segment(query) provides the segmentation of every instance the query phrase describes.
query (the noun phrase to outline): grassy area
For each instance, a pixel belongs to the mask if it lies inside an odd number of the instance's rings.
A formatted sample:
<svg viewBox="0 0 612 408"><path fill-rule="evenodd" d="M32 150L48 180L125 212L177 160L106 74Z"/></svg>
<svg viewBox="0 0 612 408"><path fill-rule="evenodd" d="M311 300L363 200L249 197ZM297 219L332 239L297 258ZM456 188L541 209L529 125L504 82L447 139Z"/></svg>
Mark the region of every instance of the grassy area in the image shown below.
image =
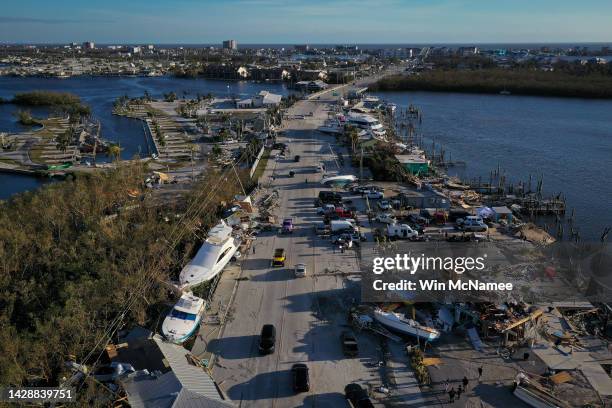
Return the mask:
<svg viewBox="0 0 612 408"><path fill-rule="evenodd" d="M253 175L252 180L256 183L262 175L266 168L268 160L269 160L270 154L271 151L269 149L265 149L263 154Z"/></svg>
<svg viewBox="0 0 612 408"><path fill-rule="evenodd" d="M593 73L580 75L563 72L546 72L534 69L502 69L495 68L475 70L438 70L422 73L418 75L395 75L385 77L369 87L371 91L424 91L447 92L482 93L497 94L505 90L520 95L597 98L612 98L612 75L606 75L599 73Z"/></svg>
<svg viewBox="0 0 612 408"><path fill-rule="evenodd" d="M187 263L199 246L193 236L203 236L205 231L217 222L221 201L228 201L240 191L239 184L232 179L219 185L220 174L212 170L180 201L173 195L171 204L158 205L142 186L148 172L143 164L136 163L112 170L84 175L79 174L64 182L54 183L33 192L19 194L0 204L0 318L3 329L0 334L0 384L54 386L67 374L64 362L74 360L81 363L93 348L95 358L83 362L90 365L101 350L96 345L110 322L121 315L124 329L138 324L154 330L160 318L159 311L170 301L168 288L164 283ZM78 406L99 406L101 389L89 383L80 391ZM177 214L185 214L186 208L192 208L188 217L178 219ZM135 205L139 206L137 211L117 211ZM131 308L125 309L127 301L134 298ZM203 201L201 196L210 194L212 199ZM133 198L133 191L138 192L139 197ZM170 244L167 238L171 236L175 238ZM110 214L117 215L109 221Z"/></svg>

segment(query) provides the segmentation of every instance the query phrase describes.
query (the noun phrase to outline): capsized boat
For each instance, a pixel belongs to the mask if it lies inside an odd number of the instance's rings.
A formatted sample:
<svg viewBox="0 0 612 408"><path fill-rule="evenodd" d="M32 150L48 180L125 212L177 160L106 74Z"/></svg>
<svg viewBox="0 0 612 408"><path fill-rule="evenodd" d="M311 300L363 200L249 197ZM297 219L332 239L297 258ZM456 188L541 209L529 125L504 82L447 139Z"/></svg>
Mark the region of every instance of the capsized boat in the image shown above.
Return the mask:
<svg viewBox="0 0 612 408"><path fill-rule="evenodd" d="M384 311L380 309L374 309L374 319L386 327L401 333L420 338L429 341L435 341L440 337L440 333L438 330L425 326L421 325L417 322L411 319L409 319L398 313L390 311Z"/></svg>
<svg viewBox="0 0 612 408"><path fill-rule="evenodd" d="M179 344L183 343L193 335L202 319L205 309L205 303L204 299L195 296L190 292L185 292L178 301L164 320L162 326L162 335L169 341Z"/></svg>
<svg viewBox="0 0 612 408"><path fill-rule="evenodd" d="M190 287L212 280L227 264L232 258L236 252L240 243L240 240L232 236L232 229L223 220L209 231L208 237L193 259L184 267L179 276L179 286L181 290Z"/></svg>

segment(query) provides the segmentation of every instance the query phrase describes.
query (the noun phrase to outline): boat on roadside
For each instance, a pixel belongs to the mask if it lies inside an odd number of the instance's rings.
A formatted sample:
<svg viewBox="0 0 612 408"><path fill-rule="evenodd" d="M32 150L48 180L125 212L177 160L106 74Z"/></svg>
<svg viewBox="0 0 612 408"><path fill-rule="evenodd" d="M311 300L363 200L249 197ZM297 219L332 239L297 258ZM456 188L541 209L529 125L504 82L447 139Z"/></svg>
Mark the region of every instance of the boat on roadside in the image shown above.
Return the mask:
<svg viewBox="0 0 612 408"><path fill-rule="evenodd" d="M195 296L190 292L184 292L162 323L162 335L169 341L177 344L181 344L191 337L195 332L201 321L205 310L205 303L204 299Z"/></svg>
<svg viewBox="0 0 612 408"><path fill-rule="evenodd" d="M335 175L337 176L325 177L321 180L321 184L331 186L336 186L341 187L346 185L357 181L357 177L353 175Z"/></svg>
<svg viewBox="0 0 612 408"><path fill-rule="evenodd" d="M323 125L317 128L317 130L323 133L332 134L342 134L344 131L344 126L336 119L329 119L325 121Z"/></svg>
<svg viewBox="0 0 612 408"><path fill-rule="evenodd" d="M211 280L222 271L236 253L241 241L232 235L232 228L222 220L214 227L210 230L207 238L192 260L184 267L179 276L179 288L182 289L198 285Z"/></svg>
<svg viewBox="0 0 612 408"><path fill-rule="evenodd" d="M439 339L440 335L439 331L433 328L422 325L415 321L416 320L409 319L398 313L390 311L384 311L380 309L375 309L373 314L375 320L384 326L390 329L400 333L416 337L430 342Z"/></svg>

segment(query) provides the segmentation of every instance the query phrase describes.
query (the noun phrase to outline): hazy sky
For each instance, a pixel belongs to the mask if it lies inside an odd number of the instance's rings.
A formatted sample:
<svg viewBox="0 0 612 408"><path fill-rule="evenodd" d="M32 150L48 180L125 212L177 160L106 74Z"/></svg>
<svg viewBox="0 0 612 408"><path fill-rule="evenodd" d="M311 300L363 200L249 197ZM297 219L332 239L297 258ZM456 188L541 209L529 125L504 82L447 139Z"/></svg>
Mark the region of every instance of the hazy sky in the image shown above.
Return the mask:
<svg viewBox="0 0 612 408"><path fill-rule="evenodd" d="M234 38L240 43L379 43L496 42L612 42L612 0L371 0L224 0L220 1L196 0L2 0L0 11L0 42L64 42L92 40L101 43L129 42L142 43L217 43L224 39Z"/></svg>

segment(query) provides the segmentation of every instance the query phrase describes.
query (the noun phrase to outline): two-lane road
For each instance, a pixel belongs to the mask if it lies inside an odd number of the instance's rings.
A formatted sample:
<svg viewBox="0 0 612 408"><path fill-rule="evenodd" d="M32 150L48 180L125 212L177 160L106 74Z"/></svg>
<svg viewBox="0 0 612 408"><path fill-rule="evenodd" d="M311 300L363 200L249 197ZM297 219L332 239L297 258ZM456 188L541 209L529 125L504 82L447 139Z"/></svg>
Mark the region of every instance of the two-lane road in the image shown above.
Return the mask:
<svg viewBox="0 0 612 408"><path fill-rule="evenodd" d="M232 316L226 324L222 337L209 347L218 354L214 377L231 399L237 402L243 407L342 407L347 405L342 393L345 385L353 381L368 381L377 379L376 369L366 367L361 359L347 359L342 355L339 338L341 332L346 329L346 308L356 293L346 289L347 283L343 277L324 274L327 269L357 270L357 260L353 251L335 254L330 244L314 235L313 223L320 220L312 203L320 190L320 175L315 171L317 163L324 161L329 171L337 166L328 146L335 140L314 130L327 116L322 102L300 101L292 108L290 114L299 115L314 111L314 115L305 119L288 121L286 135L278 141L288 143L290 151L285 159L269 160L268 169L274 168L275 175L271 188L279 191L278 219L293 217L296 228L293 234L266 233L259 236L255 245L255 252L243 261L243 277L249 278L239 282L232 310ZM306 363L310 370L311 389L310 393L294 394L292 389L291 366L299 362ZM261 327L269 322L277 328L276 353L264 356L258 355L258 341ZM271 268L270 261L275 248L283 248L288 252L285 268ZM307 278L294 278L292 267L299 262L307 265ZM300 162L293 162L294 155L300 155ZM289 170L295 171L295 177L289 177Z"/></svg>

